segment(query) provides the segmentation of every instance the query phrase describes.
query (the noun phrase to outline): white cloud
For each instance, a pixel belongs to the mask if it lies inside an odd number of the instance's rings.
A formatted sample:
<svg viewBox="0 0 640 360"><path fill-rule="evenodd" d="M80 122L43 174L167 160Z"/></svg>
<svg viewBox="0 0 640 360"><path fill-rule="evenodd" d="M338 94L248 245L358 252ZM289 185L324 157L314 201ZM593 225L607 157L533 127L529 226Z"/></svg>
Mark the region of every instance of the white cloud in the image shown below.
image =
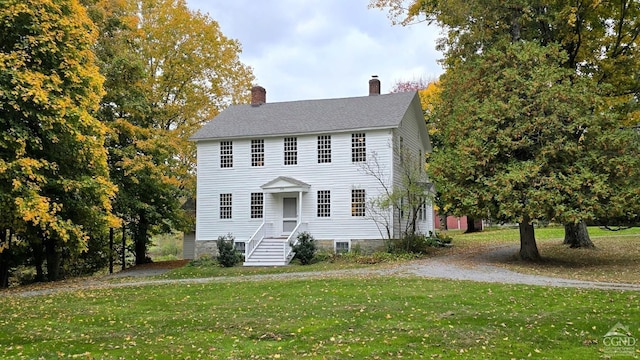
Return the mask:
<svg viewBox="0 0 640 360"><path fill-rule="evenodd" d="M435 50L435 40L439 35L437 29L421 24L408 27L392 26L383 11L367 8L368 0L322 0L308 1L286 0L214 0L188 0L189 7L207 13L221 25L222 32L228 37L237 39L243 46L242 62L253 67L257 83L267 88L267 102L325 98L363 96L368 94L368 80L373 73L380 76L383 92L389 91L395 82L420 78L432 79L438 76L442 70L435 60L442 56Z"/></svg>
<svg viewBox="0 0 640 360"><path fill-rule="evenodd" d="M326 18L321 14L315 14L315 16L295 24L295 34L303 38L312 38L317 36L321 34L327 30L330 26L330 25Z"/></svg>

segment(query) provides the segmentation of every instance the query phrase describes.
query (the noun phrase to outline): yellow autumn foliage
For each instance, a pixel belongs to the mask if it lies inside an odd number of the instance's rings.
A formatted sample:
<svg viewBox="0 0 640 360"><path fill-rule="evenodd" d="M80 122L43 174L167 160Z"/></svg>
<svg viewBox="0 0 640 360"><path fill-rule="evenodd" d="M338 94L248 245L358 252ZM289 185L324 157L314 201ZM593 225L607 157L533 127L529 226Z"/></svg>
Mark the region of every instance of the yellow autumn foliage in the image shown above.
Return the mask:
<svg viewBox="0 0 640 360"><path fill-rule="evenodd" d="M0 91L2 115L0 125L4 130L2 138L3 150L0 165L0 209L3 215L0 221L0 229L11 228L29 244L30 237L39 234L58 243L67 243L66 249L72 254L84 251L89 235L99 236L111 218L111 199L116 191L109 179L104 144L106 127L93 116L103 95L103 79L95 63L94 46L98 33L79 0L6 0L0 8L0 32L7 35L3 40L3 51L0 55Z"/></svg>

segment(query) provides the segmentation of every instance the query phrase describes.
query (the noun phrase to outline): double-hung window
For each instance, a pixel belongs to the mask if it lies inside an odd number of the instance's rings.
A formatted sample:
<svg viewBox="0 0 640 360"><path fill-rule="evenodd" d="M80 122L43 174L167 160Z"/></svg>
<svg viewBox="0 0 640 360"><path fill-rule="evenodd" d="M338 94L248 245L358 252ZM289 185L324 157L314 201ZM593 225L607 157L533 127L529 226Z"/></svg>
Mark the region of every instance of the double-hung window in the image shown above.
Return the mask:
<svg viewBox="0 0 640 360"><path fill-rule="evenodd" d="M264 197L263 193L251 193L251 209L250 214L252 219L256 219L263 218L264 208Z"/></svg>
<svg viewBox="0 0 640 360"><path fill-rule="evenodd" d="M365 216L365 189L352 189L351 200L351 212L352 216L359 216L357 217Z"/></svg>
<svg viewBox="0 0 640 360"><path fill-rule="evenodd" d="M264 166L264 139L255 139L251 141L251 166L256 167L260 166Z"/></svg>
<svg viewBox="0 0 640 360"><path fill-rule="evenodd" d="M352 162L362 162L366 161L366 138L365 133L352 133Z"/></svg>
<svg viewBox="0 0 640 360"><path fill-rule="evenodd" d="M220 168L229 168L233 167L233 141L220 141Z"/></svg>
<svg viewBox="0 0 640 360"><path fill-rule="evenodd" d="M284 137L284 165L297 165L297 137Z"/></svg>
<svg viewBox="0 0 640 360"><path fill-rule="evenodd" d="M317 149L318 163L331 163L331 135L322 135L317 137Z"/></svg>
<svg viewBox="0 0 640 360"><path fill-rule="evenodd" d="M330 217L330 205L331 201L330 194L330 190L321 190L317 192L317 217Z"/></svg>
<svg viewBox="0 0 640 360"><path fill-rule="evenodd" d="M220 219L231 219L232 217L232 194L230 193L223 193L221 194L220 195Z"/></svg>

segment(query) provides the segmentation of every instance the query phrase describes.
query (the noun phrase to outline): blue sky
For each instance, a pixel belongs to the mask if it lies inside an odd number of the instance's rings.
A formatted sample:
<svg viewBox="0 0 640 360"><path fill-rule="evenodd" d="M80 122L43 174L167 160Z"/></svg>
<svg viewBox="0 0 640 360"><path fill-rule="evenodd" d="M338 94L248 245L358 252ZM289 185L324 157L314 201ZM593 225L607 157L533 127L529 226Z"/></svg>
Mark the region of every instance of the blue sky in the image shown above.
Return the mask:
<svg viewBox="0 0 640 360"><path fill-rule="evenodd" d="M373 74L378 75L382 83L382 92L387 93L396 82L404 80L437 78L443 71L437 60L443 56L435 50L436 39L441 35L438 28L420 24L404 27L391 25L386 13L377 9L368 9L369 0L186 0L190 8L205 13L218 22L224 35L238 40L242 45L241 61L253 68L257 83L267 89L267 102L359 96L368 95L368 81Z"/></svg>

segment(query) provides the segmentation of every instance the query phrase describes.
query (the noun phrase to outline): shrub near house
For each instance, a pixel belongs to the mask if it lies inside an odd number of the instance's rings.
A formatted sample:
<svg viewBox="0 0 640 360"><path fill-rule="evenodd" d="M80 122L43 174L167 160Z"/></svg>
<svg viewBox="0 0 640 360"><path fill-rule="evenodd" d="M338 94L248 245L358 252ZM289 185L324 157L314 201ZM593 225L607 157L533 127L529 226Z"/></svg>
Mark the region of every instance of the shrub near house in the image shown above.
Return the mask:
<svg viewBox="0 0 640 360"><path fill-rule="evenodd" d="M301 232L297 237L297 244L293 246L293 250L295 253L295 258L299 259L302 265L306 265L311 263L314 258L317 248L314 238L310 234L306 232Z"/></svg>
<svg viewBox="0 0 640 360"><path fill-rule="evenodd" d="M235 249L234 242L234 237L230 234L224 236L220 236L217 241L218 254L216 258L219 264L224 267L232 267L238 264L242 259L242 255Z"/></svg>

